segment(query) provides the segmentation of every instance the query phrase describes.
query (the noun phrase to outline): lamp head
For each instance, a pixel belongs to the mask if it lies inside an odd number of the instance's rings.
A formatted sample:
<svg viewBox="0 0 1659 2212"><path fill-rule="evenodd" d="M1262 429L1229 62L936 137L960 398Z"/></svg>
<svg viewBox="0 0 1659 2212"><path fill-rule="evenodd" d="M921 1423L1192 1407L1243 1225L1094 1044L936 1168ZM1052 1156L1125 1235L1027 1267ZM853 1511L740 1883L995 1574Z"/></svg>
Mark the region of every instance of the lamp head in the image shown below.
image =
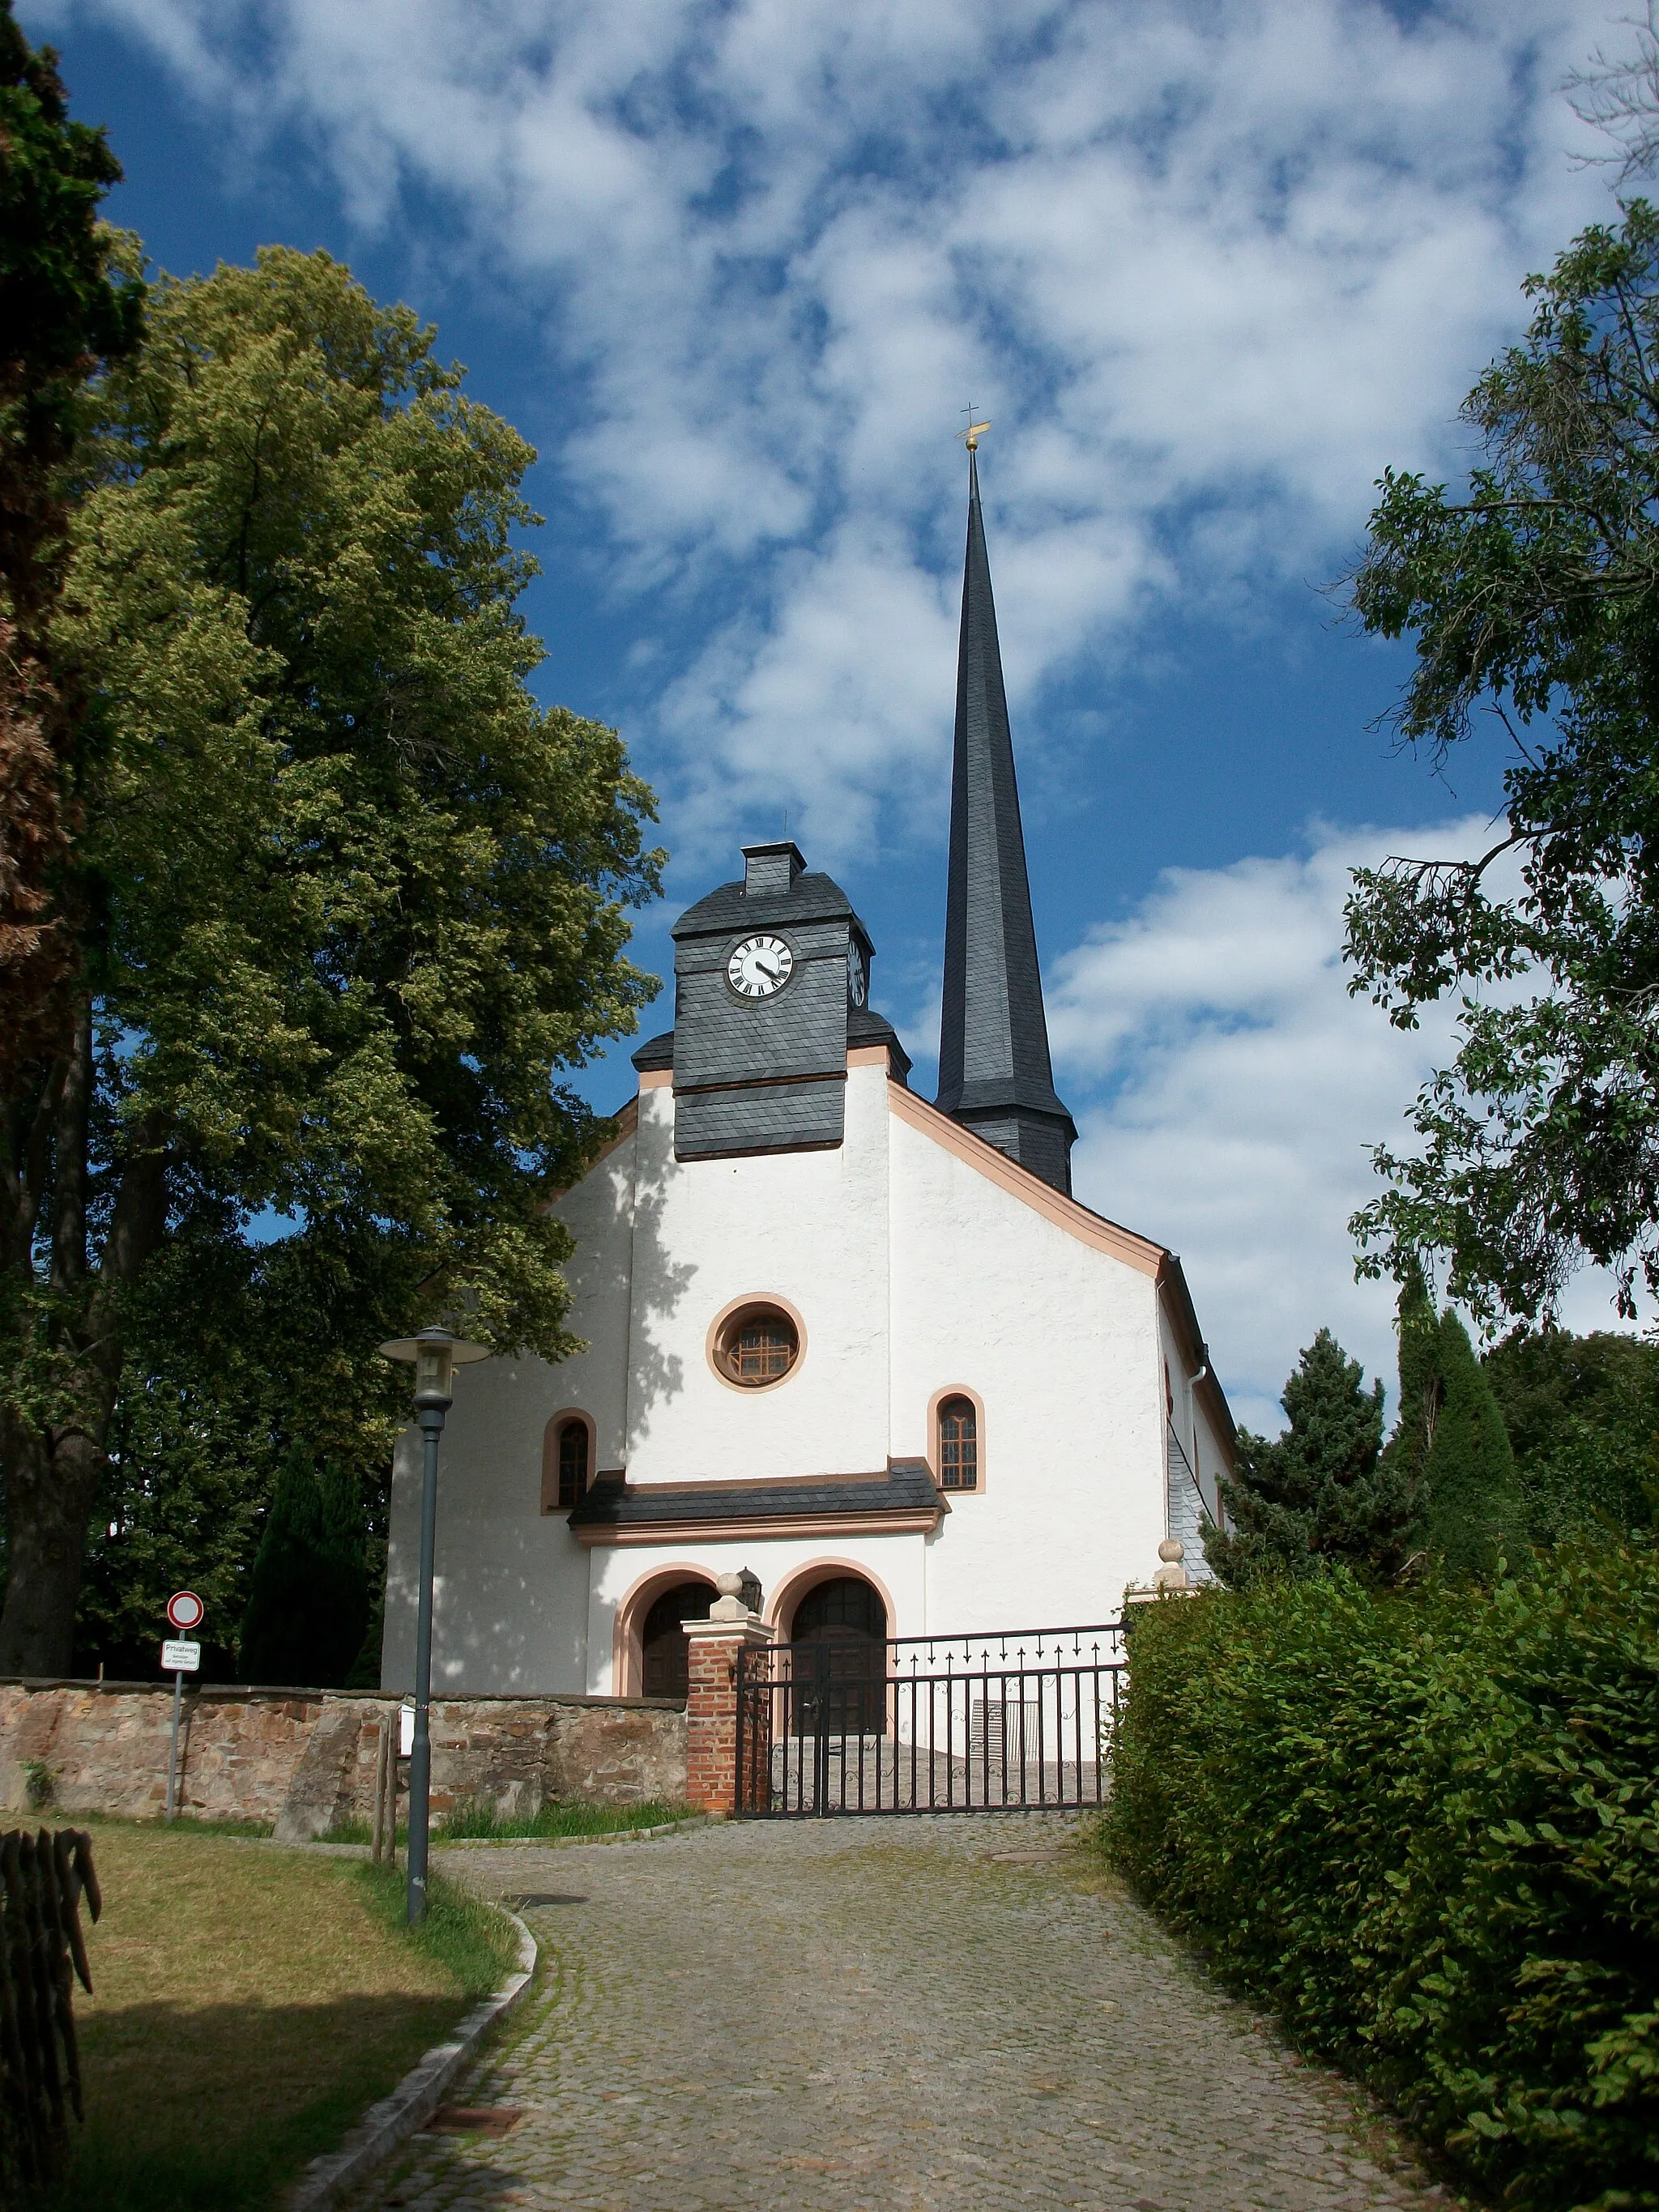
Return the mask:
<svg viewBox="0 0 1659 2212"><path fill-rule="evenodd" d="M490 1357L489 1348L471 1342L437 1325L421 1330L413 1337L389 1341L378 1347L384 1357L415 1367L414 1401L416 1407L447 1407L452 1401L454 1368Z"/></svg>

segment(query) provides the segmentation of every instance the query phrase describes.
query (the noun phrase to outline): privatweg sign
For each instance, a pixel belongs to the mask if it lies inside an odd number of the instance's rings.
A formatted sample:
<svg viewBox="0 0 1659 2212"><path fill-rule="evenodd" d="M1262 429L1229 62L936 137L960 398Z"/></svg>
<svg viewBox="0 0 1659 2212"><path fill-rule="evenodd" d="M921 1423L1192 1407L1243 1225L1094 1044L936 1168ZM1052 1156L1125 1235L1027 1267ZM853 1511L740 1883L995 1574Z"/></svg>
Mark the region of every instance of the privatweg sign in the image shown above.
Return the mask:
<svg viewBox="0 0 1659 2212"><path fill-rule="evenodd" d="M165 1817L170 1823L176 1811L182 1686L183 1674L200 1671L201 1644L183 1633L162 1642L161 1668L174 1674L171 1739ZM173 1594L166 1611L169 1623L178 1632L187 1632L198 1626L205 1613L204 1602L194 1591L185 1590Z"/></svg>

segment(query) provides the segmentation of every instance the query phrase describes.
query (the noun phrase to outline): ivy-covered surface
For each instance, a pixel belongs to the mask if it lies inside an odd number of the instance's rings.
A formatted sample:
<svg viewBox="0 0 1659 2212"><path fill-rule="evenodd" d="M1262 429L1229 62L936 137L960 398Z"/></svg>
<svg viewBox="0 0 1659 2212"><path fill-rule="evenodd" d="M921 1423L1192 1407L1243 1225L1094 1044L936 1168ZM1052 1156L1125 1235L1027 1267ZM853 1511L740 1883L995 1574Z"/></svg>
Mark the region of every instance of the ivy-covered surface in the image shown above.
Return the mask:
<svg viewBox="0 0 1659 2212"><path fill-rule="evenodd" d="M1585 1544L1498 1587L1377 1594L1342 1576L1244 1593L1216 1592L1146 1609L1132 1632L1131 1687L1111 1749L1113 1792L1102 1832L1111 1858L1170 1922L1202 1942L1218 1974L1275 2011L1297 2040L1363 2075L1517 2212L1633 2212L1659 2206L1659 1557L1650 1547Z"/></svg>

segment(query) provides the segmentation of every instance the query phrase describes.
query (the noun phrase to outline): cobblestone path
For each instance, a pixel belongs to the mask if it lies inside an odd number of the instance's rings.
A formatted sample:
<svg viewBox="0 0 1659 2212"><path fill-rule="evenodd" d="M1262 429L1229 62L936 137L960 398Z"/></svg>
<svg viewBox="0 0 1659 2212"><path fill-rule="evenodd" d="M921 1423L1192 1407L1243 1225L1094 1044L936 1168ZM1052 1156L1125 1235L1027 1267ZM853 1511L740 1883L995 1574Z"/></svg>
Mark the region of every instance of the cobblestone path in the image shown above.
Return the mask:
<svg viewBox="0 0 1659 2212"><path fill-rule="evenodd" d="M519 2109L523 2117L501 2137L423 2134L352 2202L355 2212L374 2208L558 2208L558 2212L719 2212L789 2207L805 2212L998 2212L1015 2206L1112 2208L1112 2212L1366 2212L1455 2202L1399 2158L1339 2080L1297 2063L1252 2014L1212 1988L1070 1840L1065 1821L998 1817L743 1825L705 1829L635 1845L445 1851L442 1864L490 1895L541 1897L522 1909L544 1949L543 1981L513 2027L453 2096L456 2104Z"/></svg>

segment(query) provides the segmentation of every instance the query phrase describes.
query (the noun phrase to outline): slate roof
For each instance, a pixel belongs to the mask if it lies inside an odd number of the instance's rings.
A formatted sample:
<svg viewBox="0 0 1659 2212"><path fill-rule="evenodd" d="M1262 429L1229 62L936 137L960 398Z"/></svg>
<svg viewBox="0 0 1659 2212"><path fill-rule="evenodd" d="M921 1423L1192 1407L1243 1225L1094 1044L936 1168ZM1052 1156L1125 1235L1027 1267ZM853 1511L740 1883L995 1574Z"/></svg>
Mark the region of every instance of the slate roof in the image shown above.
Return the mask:
<svg viewBox="0 0 1659 2212"><path fill-rule="evenodd" d="M1060 1125L1066 1145L1044 1147L1060 1162L1077 1131L1054 1087L1018 799L975 454L970 453L970 494L960 634L938 1106L963 1121L994 1114L1000 1108Z"/></svg>
<svg viewBox="0 0 1659 2212"><path fill-rule="evenodd" d="M896 1073L902 1079L909 1073L912 1062L891 1024L872 1009L848 1008L846 1036L849 1046L884 1043L891 1055ZM674 1033L672 1029L649 1039L631 1054L633 1066L641 1073L672 1069Z"/></svg>
<svg viewBox="0 0 1659 2212"><path fill-rule="evenodd" d="M901 1080L907 1077L913 1064L895 1029L883 1016L867 1008L849 1008L847 1029L848 1047L879 1043L886 1045L892 1060L895 1072Z"/></svg>
<svg viewBox="0 0 1659 2212"><path fill-rule="evenodd" d="M885 1474L858 1474L786 1479L774 1481L633 1485L615 1475L601 1475L568 1518L571 1528L647 1528L654 1525L804 1517L896 1516L950 1510L925 1460L890 1460Z"/></svg>
<svg viewBox="0 0 1659 2212"><path fill-rule="evenodd" d="M720 885L684 911L670 933L674 939L844 917L858 919L846 892L826 873L808 871L797 875L788 891L764 896L748 896L742 878Z"/></svg>
<svg viewBox="0 0 1659 2212"><path fill-rule="evenodd" d="M641 1073L672 1069L673 1056L673 1032L672 1029L651 1038L635 1051L631 1057L633 1066Z"/></svg>

